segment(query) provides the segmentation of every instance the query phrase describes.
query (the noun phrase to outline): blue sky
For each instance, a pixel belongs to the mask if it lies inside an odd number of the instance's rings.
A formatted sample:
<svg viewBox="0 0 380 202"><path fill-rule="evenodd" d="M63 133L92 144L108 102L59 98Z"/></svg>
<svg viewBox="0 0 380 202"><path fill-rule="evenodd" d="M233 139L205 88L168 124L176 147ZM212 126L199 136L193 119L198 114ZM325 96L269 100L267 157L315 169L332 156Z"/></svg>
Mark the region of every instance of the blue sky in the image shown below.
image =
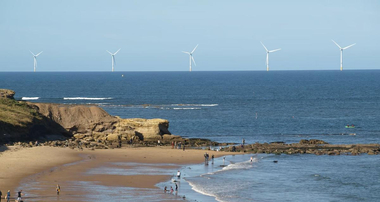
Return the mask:
<svg viewBox="0 0 380 202"><path fill-rule="evenodd" d="M355 46L344 51L344 69L380 69L380 1L372 0L359 1L345 0L288 1L276 0L259 1L247 0L216 0L212 1L200 0L153 0L101 1L87 0L75 1L67 0L63 1L39 0L28 1L14 0L0 0L0 71L33 71L33 58L29 51L37 52L44 51L38 58L37 71L111 71L111 57L105 50L114 52L119 48L123 48L116 56L115 71L188 71L188 56L180 51L190 51L198 44L200 45L193 55L198 66L193 66L193 71L209 71L246 70L265 71L265 51L259 42L261 41L270 49L283 49L270 55L270 70L339 70L339 50L330 39L333 39L343 47L357 42Z"/></svg>

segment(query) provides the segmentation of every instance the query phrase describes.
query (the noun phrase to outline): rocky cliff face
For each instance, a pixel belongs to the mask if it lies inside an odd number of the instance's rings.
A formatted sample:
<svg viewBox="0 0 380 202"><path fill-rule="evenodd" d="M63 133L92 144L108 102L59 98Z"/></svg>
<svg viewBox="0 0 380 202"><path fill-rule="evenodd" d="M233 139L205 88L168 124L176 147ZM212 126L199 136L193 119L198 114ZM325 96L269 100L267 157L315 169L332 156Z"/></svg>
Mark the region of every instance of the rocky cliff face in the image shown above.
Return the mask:
<svg viewBox="0 0 380 202"><path fill-rule="evenodd" d="M162 119L123 119L110 115L100 107L89 105L71 105L43 103L29 103L13 100L14 91L0 90L0 135L0 142L13 141L19 141L39 139L43 138L47 139L58 138L63 139L69 137L75 137L76 139L95 140L103 140L114 141L134 139L145 140L156 140L166 135L171 135L168 129L169 121Z"/></svg>
<svg viewBox="0 0 380 202"><path fill-rule="evenodd" d="M141 119L137 118L131 119L122 119L118 117L112 116L102 109L96 106L88 105L72 105L54 104L38 103L33 105L37 106L39 113L57 123L63 127L67 131L77 138L82 139L109 140L109 141L122 140L128 140L131 138L137 138L141 140L148 140L157 139L164 135L171 135L168 130L169 122L163 119Z"/></svg>

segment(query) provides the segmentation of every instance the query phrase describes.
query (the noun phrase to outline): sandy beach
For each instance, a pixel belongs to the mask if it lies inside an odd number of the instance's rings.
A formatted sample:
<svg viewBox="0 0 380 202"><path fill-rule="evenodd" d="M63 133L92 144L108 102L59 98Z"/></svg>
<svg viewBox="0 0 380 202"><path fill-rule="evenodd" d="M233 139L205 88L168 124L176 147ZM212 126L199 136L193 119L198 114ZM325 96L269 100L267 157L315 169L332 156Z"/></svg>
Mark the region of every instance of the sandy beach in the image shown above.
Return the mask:
<svg viewBox="0 0 380 202"><path fill-rule="evenodd" d="M136 190L129 193L134 193L136 198L154 194L160 194L156 196L158 201L167 201L184 200L181 198L175 198L170 194L163 194L162 190L155 186L157 183L167 181L171 179L177 169L184 165L202 163L204 159L205 150L188 149L184 151L167 147L128 147L119 149L97 150L74 150L67 148L45 147L21 148L14 146L10 147L2 147L0 154L0 159L2 163L0 165L0 189L5 196L7 190L11 190L12 198L16 196L17 189L22 189L24 194L25 201L86 201L79 196L86 195L93 195L89 185L80 185L77 183L89 183L96 185L110 187L128 187ZM113 170L137 170L139 173L108 173ZM206 151L211 155L218 157L230 154L226 152ZM61 187L61 192L58 199L56 196L55 188L58 183ZM166 171L161 174L154 173L159 170ZM106 175L104 169L108 170ZM74 181L75 190L72 185Z"/></svg>

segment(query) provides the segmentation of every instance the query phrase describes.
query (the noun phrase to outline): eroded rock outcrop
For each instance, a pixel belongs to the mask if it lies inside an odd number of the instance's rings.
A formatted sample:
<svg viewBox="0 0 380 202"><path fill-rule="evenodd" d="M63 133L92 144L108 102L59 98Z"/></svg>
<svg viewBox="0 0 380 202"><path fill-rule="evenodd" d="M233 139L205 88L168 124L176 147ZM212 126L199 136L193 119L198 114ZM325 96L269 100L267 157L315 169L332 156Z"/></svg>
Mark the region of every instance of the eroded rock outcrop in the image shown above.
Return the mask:
<svg viewBox="0 0 380 202"><path fill-rule="evenodd" d="M109 115L106 111L99 107L94 105L72 105L44 103L30 103L13 99L14 91L6 90L0 90L0 133L5 135L0 136L0 142L31 141L29 140L44 139L48 140L55 139L63 139L72 137L88 141L124 141L132 139L142 141L151 140L164 139L164 135L171 135L168 129L169 125L169 121L162 119L141 119L137 118L131 119L123 119Z"/></svg>

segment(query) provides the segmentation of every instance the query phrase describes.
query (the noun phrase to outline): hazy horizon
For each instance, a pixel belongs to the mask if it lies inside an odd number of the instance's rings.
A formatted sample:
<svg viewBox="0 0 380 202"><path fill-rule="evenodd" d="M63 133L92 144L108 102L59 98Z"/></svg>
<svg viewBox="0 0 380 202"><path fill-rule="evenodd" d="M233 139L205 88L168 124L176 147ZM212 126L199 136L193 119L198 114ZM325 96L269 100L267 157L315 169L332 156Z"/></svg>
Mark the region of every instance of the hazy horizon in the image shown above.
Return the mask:
<svg viewBox="0 0 380 202"><path fill-rule="evenodd" d="M226 1L177 1L173 0L161 1L145 0L137 1L48 1L40 0L32 1L6 0L0 2L0 72L33 72L33 57L29 50L35 53L43 52L38 58L37 72L111 72L111 57L107 50L113 53L121 47L120 51L116 56L115 72L158 71L189 71L189 56L180 51L191 51L198 43L199 45L193 56L197 65L193 65L193 71L266 71L265 59L266 53L260 42L261 40L269 50L281 48L281 51L269 54L269 71L305 70L339 70L339 49L331 40L335 40L342 48L356 42L356 45L344 51L343 70L359 70L380 69L379 50L377 46L380 42L379 36L380 2L375 0L362 2L354 1L281 1L277 0L261 2L244 0L236 2Z"/></svg>

